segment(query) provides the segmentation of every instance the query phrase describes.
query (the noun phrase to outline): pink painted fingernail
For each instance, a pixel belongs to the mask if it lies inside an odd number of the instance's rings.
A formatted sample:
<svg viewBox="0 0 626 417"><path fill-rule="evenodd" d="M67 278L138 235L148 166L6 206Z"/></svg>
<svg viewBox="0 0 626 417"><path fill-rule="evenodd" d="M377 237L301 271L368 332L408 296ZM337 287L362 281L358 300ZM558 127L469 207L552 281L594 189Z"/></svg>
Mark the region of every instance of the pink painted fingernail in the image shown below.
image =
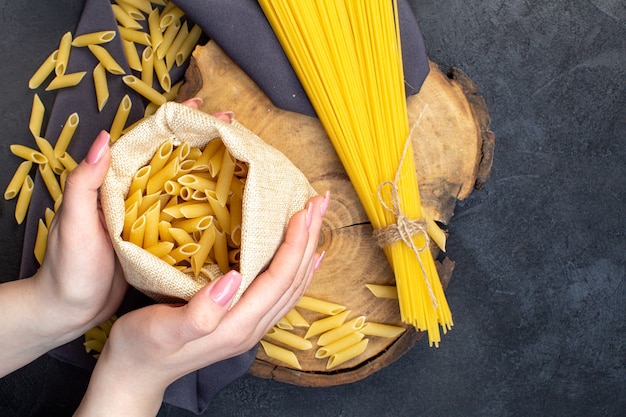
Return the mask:
<svg viewBox="0 0 626 417"><path fill-rule="evenodd" d="M224 121L231 124L235 116L233 111L223 111L221 112L213 113L213 116L219 118Z"/></svg>
<svg viewBox="0 0 626 417"><path fill-rule="evenodd" d="M306 228L309 229L312 223L312 210L313 206L311 202L310 201L307 208L306 219Z"/></svg>
<svg viewBox="0 0 626 417"><path fill-rule="evenodd" d="M320 266L325 256L325 251L322 251L320 255L316 261L313 267L313 271L315 272Z"/></svg>
<svg viewBox="0 0 626 417"><path fill-rule="evenodd" d="M330 192L331 191L327 190L323 201L320 206L320 211L322 216L324 216L326 213L329 206L330 198Z"/></svg>
<svg viewBox="0 0 626 417"><path fill-rule="evenodd" d="M217 304L221 306L225 306L229 304L241 284L242 279L241 275L235 271L229 271L229 272L218 279L218 280L209 291L209 297Z"/></svg>
<svg viewBox="0 0 626 417"><path fill-rule="evenodd" d="M86 162L91 165L95 165L99 162L106 151L109 145L110 137L109 133L103 130L98 135L91 146L85 159Z"/></svg>

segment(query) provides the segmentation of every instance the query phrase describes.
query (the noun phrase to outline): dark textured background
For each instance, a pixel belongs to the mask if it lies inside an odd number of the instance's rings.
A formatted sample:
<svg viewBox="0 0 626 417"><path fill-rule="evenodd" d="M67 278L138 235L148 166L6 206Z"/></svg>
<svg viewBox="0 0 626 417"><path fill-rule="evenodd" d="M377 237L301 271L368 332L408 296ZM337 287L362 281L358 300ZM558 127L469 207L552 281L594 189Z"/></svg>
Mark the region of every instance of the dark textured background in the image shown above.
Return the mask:
<svg viewBox="0 0 626 417"><path fill-rule="evenodd" d="M622 0L569 1L415 0L411 3L420 23L432 59L445 67L456 66L471 76L488 104L497 141L492 175L485 187L460 204L450 226L448 254L457 264L447 293L456 324L437 350L422 342L393 364L360 382L331 388L303 388L245 376L221 392L205 415L238 416L624 416L626 385L626 235L626 6ZM31 143L27 125L32 95L25 86L34 68L53 49L64 32L74 29L82 8L82 0L33 1L0 2L1 108L0 148L2 188L19 162L8 152L10 143ZM79 399L89 375L45 357L0 381L0 415L50 415L68 415ZM0 201L0 262L3 281L18 275L23 230L13 220L14 201ZM187 415L171 407L164 407L161 416ZM51 107L52 95L43 98Z"/></svg>

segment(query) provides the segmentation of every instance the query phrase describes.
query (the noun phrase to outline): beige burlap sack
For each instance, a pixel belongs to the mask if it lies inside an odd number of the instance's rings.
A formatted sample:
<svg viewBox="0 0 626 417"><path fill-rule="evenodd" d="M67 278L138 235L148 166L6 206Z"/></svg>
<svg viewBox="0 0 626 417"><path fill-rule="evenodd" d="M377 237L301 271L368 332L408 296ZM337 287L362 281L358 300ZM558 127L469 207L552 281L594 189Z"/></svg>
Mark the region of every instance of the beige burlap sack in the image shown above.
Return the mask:
<svg viewBox="0 0 626 417"><path fill-rule="evenodd" d="M202 148L212 140L220 138L236 160L247 163L249 169L243 196L240 265L243 282L233 301L233 305L256 276L266 268L283 240L288 222L292 215L303 208L306 202L315 192L304 175L280 152L235 121L230 125L210 115L177 103L171 102L165 104L152 116L143 121L113 144L111 148L112 163L100 191L101 204L112 241L128 283L157 301L188 300L211 280L182 272L138 246L122 239L125 209L124 204L133 176L139 169L147 164L163 142L171 140L175 147L186 141L192 147Z"/></svg>

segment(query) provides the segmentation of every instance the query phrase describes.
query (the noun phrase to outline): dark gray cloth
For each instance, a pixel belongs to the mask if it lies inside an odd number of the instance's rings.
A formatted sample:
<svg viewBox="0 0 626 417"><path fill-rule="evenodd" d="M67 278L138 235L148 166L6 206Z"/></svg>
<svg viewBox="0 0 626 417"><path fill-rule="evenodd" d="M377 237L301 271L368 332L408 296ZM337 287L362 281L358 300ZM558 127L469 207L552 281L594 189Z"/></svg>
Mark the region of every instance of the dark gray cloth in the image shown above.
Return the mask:
<svg viewBox="0 0 626 417"><path fill-rule="evenodd" d="M261 87L275 104L284 109L311 115L315 114L281 48L257 3L249 0L227 1L221 0L183 1L176 2L185 10L189 20L198 23ZM119 103L126 93L131 97L132 109L128 124L143 118L146 101L123 84L121 77L107 74L110 96L107 104L101 112L97 110L91 70L98 62L87 48L72 48L67 72L88 71L79 86L58 91L44 136L54 144L69 114L79 112L80 122L68 151L75 159L80 160L85 156L93 140L101 130L109 129ZM197 413L204 412L212 398L224 387L247 372L255 357L256 348L244 354L191 373L172 384L165 393L164 402ZM428 71L427 57L417 23L408 3L400 1L400 10L408 94L417 93ZM32 251L38 221L43 215L45 208L54 206L41 179L37 175L35 190L27 220L20 277L32 276L38 267ZM115 29L117 25L108 0L87 0L81 18L74 35ZM52 357L88 370L95 366L95 359L84 351L81 338L49 352ZM130 287L118 315L152 303L150 299ZM119 35L106 48L128 73L132 73L127 64ZM185 66L172 70L173 83L183 78Z"/></svg>

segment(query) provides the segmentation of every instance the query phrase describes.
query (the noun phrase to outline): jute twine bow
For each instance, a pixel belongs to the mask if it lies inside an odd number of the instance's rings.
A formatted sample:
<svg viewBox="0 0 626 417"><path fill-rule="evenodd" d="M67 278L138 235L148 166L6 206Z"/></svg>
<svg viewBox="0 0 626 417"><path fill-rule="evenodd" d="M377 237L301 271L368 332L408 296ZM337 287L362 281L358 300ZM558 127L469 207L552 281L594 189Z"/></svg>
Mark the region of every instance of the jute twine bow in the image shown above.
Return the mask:
<svg viewBox="0 0 626 417"><path fill-rule="evenodd" d="M423 218L417 219L409 219L403 212L401 208L401 200L398 186L401 172L402 165L407 155L408 150L411 143L411 135L416 126L419 122L426 108L426 106L420 114L405 142L398 168L393 181L388 180L381 183L378 188L378 199L384 209L393 214L395 218L395 223L374 230L373 235L378 245L383 248L397 242L402 241L414 252L417 259L427 287L429 295L436 310L438 304L424 265L419 253L429 249L430 239L427 232L427 223ZM385 201L383 197L383 189L389 185L391 192L391 208ZM417 246L413 237L421 234L424 239L424 245Z"/></svg>

